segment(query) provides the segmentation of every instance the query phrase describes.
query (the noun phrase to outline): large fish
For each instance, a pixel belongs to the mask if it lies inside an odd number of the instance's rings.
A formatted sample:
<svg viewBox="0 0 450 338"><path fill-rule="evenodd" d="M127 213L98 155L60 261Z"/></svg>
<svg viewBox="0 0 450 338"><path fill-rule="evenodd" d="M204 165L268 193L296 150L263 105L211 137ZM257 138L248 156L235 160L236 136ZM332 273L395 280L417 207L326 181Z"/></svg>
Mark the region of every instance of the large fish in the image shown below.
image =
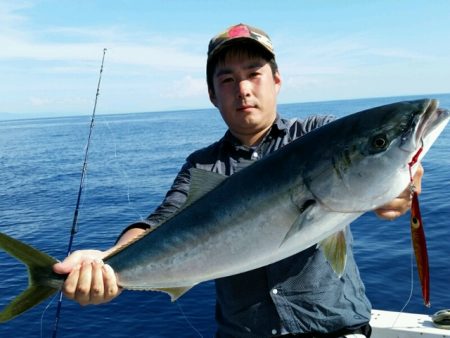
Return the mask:
<svg viewBox="0 0 450 338"><path fill-rule="evenodd" d="M198 283L251 270L283 259L316 244L320 246L337 275L343 275L346 258L345 227L365 212L376 208L392 200L402 192L409 183L409 161L422 149L419 160L434 142L449 120L449 111L439 108L436 100L426 99L408 102L400 102L367 110L341 118L309 133L263 159L258 161L228 178L209 172L192 169L190 190L188 200L179 212L155 229L103 259L116 271L119 286L126 289L166 291L174 300ZM0 321L7 321L43 300L60 288L65 277L52 273L52 266L56 260L4 234L0 234L0 247L26 264L29 271L29 287L0 313Z"/></svg>

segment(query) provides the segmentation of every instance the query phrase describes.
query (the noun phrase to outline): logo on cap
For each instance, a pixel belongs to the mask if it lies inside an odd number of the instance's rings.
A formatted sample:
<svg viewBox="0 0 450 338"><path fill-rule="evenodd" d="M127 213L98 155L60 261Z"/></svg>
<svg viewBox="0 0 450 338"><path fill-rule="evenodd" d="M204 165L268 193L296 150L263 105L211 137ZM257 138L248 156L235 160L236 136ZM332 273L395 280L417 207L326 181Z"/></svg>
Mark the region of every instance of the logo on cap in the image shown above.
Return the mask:
<svg viewBox="0 0 450 338"><path fill-rule="evenodd" d="M210 40L208 51L208 58L209 58L216 53L227 43L235 39L247 38L252 40L258 43L262 46L274 56L274 51L272 43L269 37L266 33L259 29L243 24L239 24L229 28L225 31L219 34Z"/></svg>

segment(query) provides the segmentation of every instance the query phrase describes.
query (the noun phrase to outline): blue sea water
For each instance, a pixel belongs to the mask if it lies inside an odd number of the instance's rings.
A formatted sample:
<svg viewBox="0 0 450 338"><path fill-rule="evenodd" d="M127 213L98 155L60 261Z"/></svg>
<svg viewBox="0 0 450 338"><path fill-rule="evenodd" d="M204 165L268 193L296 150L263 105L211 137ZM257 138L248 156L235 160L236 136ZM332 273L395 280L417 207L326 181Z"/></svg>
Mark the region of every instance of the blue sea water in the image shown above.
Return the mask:
<svg viewBox="0 0 450 338"><path fill-rule="evenodd" d="M214 110L191 110L185 111L97 116L88 162L88 173L79 218L79 231L75 239L74 249L91 248L105 249L112 245L120 231L128 224L149 214L160 202L186 156L194 150L207 145L221 137L226 130L218 112ZM65 258L90 120L88 116L25 120L0 121L0 231L24 241L60 259ZM447 289L450 282L450 216L450 128L448 126L422 162L425 169L423 192L420 197L428 243L431 277L431 309L423 307L416 270L411 271L412 259L408 217L404 216L392 222L379 220L372 214L365 215L352 224L355 241L355 253L369 297L375 308L399 311L407 302L413 282L413 294L405 312L432 313L440 309L450 307L450 294ZM206 282L195 287L174 304L163 293L127 291L107 305L83 307L64 299L59 328L58 337L212 337L215 329L214 316L214 282ZM0 337L51 337L56 307L56 300L46 302L10 322L0 325ZM285 117L302 117L312 114L332 114L338 117L367 108L415 97L396 97L280 105L279 111ZM0 308L8 303L27 283L25 269L12 258L0 251ZM442 106L450 109L450 94L430 96L440 100Z"/></svg>

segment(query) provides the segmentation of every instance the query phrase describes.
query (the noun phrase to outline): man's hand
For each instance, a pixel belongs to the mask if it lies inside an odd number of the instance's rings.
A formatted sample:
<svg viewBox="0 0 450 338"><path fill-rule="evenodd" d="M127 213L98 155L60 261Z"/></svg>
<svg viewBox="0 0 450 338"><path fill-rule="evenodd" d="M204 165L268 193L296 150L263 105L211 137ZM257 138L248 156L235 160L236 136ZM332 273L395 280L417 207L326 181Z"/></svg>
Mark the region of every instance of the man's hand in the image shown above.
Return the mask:
<svg viewBox="0 0 450 338"><path fill-rule="evenodd" d="M106 251L92 250L85 250L75 251L62 262L56 263L53 267L53 271L58 274L69 274L64 283L62 290L65 296L77 302L81 305L98 304L109 302L120 294L122 290L118 285L116 275L113 269L102 261L111 252L131 241L144 232L144 230L139 228L132 228L123 234L115 246Z"/></svg>
<svg viewBox="0 0 450 338"><path fill-rule="evenodd" d="M376 215L381 218L389 220L392 220L406 213L411 207L411 193L409 185L399 196L392 201L386 204L375 210ZM420 195L421 189L421 183L424 172L423 166L419 163L415 174L413 178L413 183L415 187L415 191Z"/></svg>
<svg viewBox="0 0 450 338"><path fill-rule="evenodd" d="M55 264L53 268L54 272L60 274L69 274L64 283L62 290L65 296L76 301L81 305L98 304L109 302L120 294L121 290L118 286L115 274L112 268L108 265L103 263L102 258L106 256L106 252L94 250L82 250L74 252L62 262Z"/></svg>

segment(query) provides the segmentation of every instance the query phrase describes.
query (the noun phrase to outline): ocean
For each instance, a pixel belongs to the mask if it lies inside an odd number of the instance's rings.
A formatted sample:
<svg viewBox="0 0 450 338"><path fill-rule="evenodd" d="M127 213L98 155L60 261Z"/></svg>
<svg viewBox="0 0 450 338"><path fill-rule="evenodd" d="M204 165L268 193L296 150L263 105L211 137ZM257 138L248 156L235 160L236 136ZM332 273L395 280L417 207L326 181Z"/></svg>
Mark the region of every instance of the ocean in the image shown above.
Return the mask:
<svg viewBox="0 0 450 338"><path fill-rule="evenodd" d="M94 248L105 249L112 245L123 228L135 220L146 217L161 201L188 154L219 139L226 130L217 110L207 109L115 115L97 115L89 152L88 169L78 221L79 230L75 238L74 249ZM22 240L59 259L64 258L68 243L91 116L69 117L0 121L0 231ZM372 213L365 214L351 225L355 240L355 255L373 307L378 309L400 311L407 302L412 288L413 294L404 311L431 314L441 309L450 307L450 294L447 289L450 282L450 235L450 127L447 127L423 161L425 172L420 203L427 237L431 276L431 309L423 305L416 269L412 269L412 255L408 215L401 217L394 221L382 221ZM58 337L70 338L81 337L212 337L215 330L214 315L215 299L213 282L205 282L195 287L175 303L171 303L167 295L156 292L125 291L109 304L82 307L68 300L63 301ZM368 108L392 102L422 97L392 97L279 105L279 113L286 117L304 117L311 114L331 114L338 117ZM0 325L0 337L51 337L57 302L47 301L14 320ZM0 308L8 303L27 284L24 266L0 251ZM450 109L450 94L422 96L438 98L442 106Z"/></svg>

